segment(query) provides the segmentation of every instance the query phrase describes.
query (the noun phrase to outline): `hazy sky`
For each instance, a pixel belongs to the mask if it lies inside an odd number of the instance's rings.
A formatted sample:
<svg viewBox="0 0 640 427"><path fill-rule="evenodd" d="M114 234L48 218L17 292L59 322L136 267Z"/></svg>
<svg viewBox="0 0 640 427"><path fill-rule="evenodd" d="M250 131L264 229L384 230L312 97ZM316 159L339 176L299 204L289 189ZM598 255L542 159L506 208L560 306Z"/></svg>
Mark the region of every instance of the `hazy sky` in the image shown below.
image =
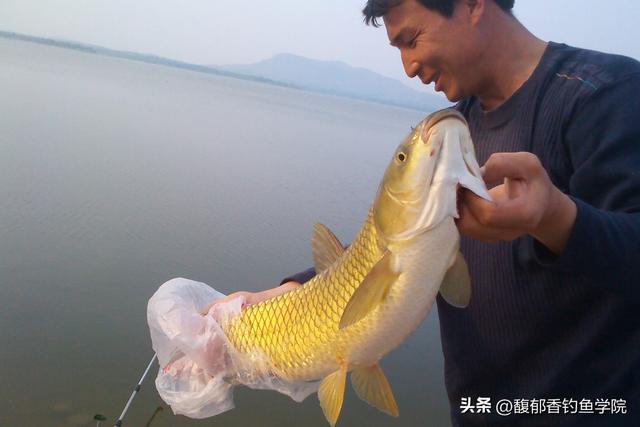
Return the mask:
<svg viewBox="0 0 640 427"><path fill-rule="evenodd" d="M340 60L355 66L365 67L417 87L421 82L411 83L405 75L396 49L389 46L384 29L368 27L362 23L361 9L365 0L273 0L269 1L219 0L0 0L0 30L79 41L111 48L149 53L199 64L223 64L256 62L280 52L289 52L317 59ZM640 2L636 0L516 0L514 11L517 17L541 39L559 41L578 46L624 54L640 60Z"/></svg>

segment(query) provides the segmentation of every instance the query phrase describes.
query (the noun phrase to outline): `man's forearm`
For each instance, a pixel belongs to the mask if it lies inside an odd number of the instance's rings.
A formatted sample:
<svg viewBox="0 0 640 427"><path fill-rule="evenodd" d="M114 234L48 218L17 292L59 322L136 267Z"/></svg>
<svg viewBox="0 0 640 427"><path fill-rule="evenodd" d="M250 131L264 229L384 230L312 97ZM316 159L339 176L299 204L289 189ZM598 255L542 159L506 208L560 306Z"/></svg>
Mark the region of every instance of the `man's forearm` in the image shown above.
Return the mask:
<svg viewBox="0 0 640 427"><path fill-rule="evenodd" d="M560 255L551 254L543 245L534 245L534 254L540 264L561 271L581 274L591 277L624 295L640 302L640 289L637 285L640 274L640 213L614 212L599 209L574 197L577 212L575 223L565 247Z"/></svg>
<svg viewBox="0 0 640 427"><path fill-rule="evenodd" d="M292 281L301 284L305 283L313 278L316 274L315 268L311 267L301 272L288 276L281 281L281 285Z"/></svg>

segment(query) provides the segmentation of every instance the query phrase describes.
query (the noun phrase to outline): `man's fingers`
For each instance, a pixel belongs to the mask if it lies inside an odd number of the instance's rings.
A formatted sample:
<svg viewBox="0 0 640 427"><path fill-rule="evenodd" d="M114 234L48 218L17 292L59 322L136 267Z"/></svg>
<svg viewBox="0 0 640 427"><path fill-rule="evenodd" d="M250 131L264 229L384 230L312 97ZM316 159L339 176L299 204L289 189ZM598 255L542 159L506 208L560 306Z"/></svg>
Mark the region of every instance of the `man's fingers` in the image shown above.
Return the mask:
<svg viewBox="0 0 640 427"><path fill-rule="evenodd" d="M540 215L544 211L540 209L541 203L536 201L530 193L530 188L524 184L515 190L515 188L510 189L504 185L493 188L490 192L496 203L490 203L474 195L465 195L463 203L470 213L477 221L481 226L500 229L519 229L521 233L530 232L534 229L540 220ZM509 192L518 194L513 197Z"/></svg>
<svg viewBox="0 0 640 427"><path fill-rule="evenodd" d="M491 156L483 167L483 178L488 185L497 184L489 190L493 204L467 191L461 193L459 208L461 219L457 222L462 233L481 240L511 240L525 233L531 233L536 230L549 203L549 189L552 184L538 158L533 153L520 152L516 153L496 153Z"/></svg>
<svg viewBox="0 0 640 427"><path fill-rule="evenodd" d="M527 179L533 171L541 167L539 160L534 154L525 152L518 152L514 153L496 153L492 154L483 167L484 169L483 179L489 185L501 184L506 177L514 180L519 179Z"/></svg>
<svg viewBox="0 0 640 427"><path fill-rule="evenodd" d="M516 227L509 227L494 223L498 219L491 215L497 210L495 204L487 201L467 190L460 195L461 201L459 208L459 218L456 222L460 232L464 235L487 242L496 242L500 240L512 240L521 235L523 233Z"/></svg>

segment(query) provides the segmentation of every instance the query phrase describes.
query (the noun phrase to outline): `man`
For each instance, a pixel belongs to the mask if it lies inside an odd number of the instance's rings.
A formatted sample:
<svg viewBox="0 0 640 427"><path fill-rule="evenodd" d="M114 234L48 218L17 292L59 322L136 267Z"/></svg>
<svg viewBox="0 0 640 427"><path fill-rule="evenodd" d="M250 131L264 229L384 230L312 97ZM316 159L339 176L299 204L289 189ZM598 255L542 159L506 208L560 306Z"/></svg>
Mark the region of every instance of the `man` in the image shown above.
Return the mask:
<svg viewBox="0 0 640 427"><path fill-rule="evenodd" d="M469 192L461 192L458 226L462 235L462 251L469 265L473 289L472 301L466 309L455 309L438 299L447 391L454 425L580 425L640 425L640 223L640 63L627 58L579 49L537 39L512 14L513 0L369 0L364 8L365 22L377 25L377 18L382 18L391 44L399 49L406 73L443 92L467 118L486 183L490 185L494 203L488 203ZM312 277L312 269L285 280L285 288L247 295L249 304L294 288ZM507 399L521 411L505 417L497 413L497 401ZM479 397L491 398L490 413L476 413L472 407Z"/></svg>

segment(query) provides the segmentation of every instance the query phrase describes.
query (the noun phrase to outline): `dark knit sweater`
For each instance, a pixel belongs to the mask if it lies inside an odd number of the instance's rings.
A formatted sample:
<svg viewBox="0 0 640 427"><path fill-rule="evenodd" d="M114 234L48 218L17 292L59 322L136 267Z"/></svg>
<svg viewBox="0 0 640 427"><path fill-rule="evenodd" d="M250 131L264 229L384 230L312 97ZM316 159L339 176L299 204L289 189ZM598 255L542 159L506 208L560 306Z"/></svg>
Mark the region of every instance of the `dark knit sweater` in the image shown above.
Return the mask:
<svg viewBox="0 0 640 427"><path fill-rule="evenodd" d="M472 276L472 302L466 310L455 309L438 297L438 307L445 364L445 379L455 425L640 425L640 64L632 59L550 43L540 63L528 81L508 100L496 110L484 112L475 97L457 105L468 120L479 163L483 164L493 152L529 151L538 156L556 186L571 197L577 203L577 218L565 250L558 258L528 235L514 241L489 244L462 237L461 246ZM490 396L492 401L521 398L572 399L622 398L627 400L628 415L578 417L558 415L519 417L460 413L461 397Z"/></svg>
<svg viewBox="0 0 640 427"><path fill-rule="evenodd" d="M515 425L640 426L640 63L628 58L550 43L540 63L526 83L499 108L485 113L474 96L456 105L468 121L480 165L494 152L528 151L537 154L554 184L577 203L577 219L564 252L557 257L528 235L512 241L489 244L462 237L461 248L469 266L473 291L470 305L464 309L453 308L439 297L437 302L445 364L445 379L454 425L473 426ZM497 416L494 405L501 399L535 399L569 400L626 399L627 415L565 415L561 405L559 414ZM479 396L491 398L490 413L461 413L461 399L469 397L474 404ZM291 277L303 283L313 275L312 269Z"/></svg>

